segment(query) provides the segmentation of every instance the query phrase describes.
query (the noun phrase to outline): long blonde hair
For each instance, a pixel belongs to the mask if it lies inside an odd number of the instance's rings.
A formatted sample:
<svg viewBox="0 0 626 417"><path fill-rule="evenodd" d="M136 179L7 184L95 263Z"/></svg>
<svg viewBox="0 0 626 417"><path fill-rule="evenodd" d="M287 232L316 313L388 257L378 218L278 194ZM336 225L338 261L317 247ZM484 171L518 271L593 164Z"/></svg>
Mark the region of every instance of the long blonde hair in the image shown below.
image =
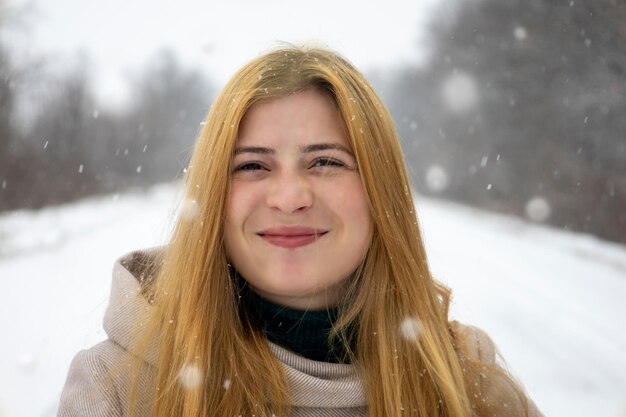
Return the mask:
<svg viewBox="0 0 626 417"><path fill-rule="evenodd" d="M200 134L187 172L186 199L194 204L195 217L184 216L178 221L155 280L146 289L146 295L153 300L154 312L145 323L136 344L137 351L145 354L154 339L158 339L159 356L153 417L220 415L286 416L289 412L290 394L283 371L270 351L262 333L240 314L236 286L230 273L223 242L223 229L232 158L240 123L247 110L256 102L313 88L330 93L344 122L369 202L374 226L371 245L341 306L341 315L332 333L346 341L349 328L357 334L354 350L345 342L353 364L358 367L364 381L371 416L390 417L403 415L459 417L492 413L474 387L477 376L492 370L469 357L468 349L448 321L449 291L433 279L428 267L399 141L390 115L370 85L355 67L335 53L324 49L284 47L256 58L237 72L213 104ZM202 389L185 389L177 383L181 370L189 366L202 370ZM398 327L407 321L419 328L419 339L402 338ZM493 370L494 374L508 380L506 374Z"/></svg>

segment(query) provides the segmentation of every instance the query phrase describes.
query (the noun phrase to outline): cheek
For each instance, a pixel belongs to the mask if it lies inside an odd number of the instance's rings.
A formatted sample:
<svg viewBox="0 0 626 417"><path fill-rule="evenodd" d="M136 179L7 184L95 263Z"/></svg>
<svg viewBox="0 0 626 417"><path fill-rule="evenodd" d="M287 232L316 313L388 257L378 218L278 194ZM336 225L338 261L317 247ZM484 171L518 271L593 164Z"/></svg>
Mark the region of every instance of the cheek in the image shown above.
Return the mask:
<svg viewBox="0 0 626 417"><path fill-rule="evenodd" d="M358 237L365 236L363 239L368 239L372 226L372 222L368 200L359 179L345 186L333 193L334 199L333 204L344 224L352 229Z"/></svg>
<svg viewBox="0 0 626 417"><path fill-rule="evenodd" d="M234 230L241 230L245 221L251 214L254 203L254 190L247 189L247 187L234 183L231 188L226 209L226 229L231 231Z"/></svg>
<svg viewBox="0 0 626 417"><path fill-rule="evenodd" d="M346 187L347 189L342 193L342 197L346 203L347 211L350 211L354 217L359 219L362 221L366 218L368 223L370 218L369 204L364 190L359 180L358 182L350 187Z"/></svg>

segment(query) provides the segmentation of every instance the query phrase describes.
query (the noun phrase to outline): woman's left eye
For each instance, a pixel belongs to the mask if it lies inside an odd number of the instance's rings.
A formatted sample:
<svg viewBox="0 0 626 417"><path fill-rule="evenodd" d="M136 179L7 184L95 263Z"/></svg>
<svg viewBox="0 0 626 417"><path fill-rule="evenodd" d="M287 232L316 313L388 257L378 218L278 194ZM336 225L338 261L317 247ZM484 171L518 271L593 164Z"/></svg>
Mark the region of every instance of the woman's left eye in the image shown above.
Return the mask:
<svg viewBox="0 0 626 417"><path fill-rule="evenodd" d="M346 165L343 163L335 159L323 157L324 158L318 158L313 161L311 165L311 167L343 167Z"/></svg>

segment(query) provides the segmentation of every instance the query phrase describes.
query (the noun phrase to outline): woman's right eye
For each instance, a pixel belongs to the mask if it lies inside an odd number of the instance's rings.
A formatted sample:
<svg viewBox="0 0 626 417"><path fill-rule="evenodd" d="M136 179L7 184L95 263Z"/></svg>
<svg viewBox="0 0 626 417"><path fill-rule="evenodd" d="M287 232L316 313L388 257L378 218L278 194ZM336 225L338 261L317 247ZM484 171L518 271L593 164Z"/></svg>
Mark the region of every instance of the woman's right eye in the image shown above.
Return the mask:
<svg viewBox="0 0 626 417"><path fill-rule="evenodd" d="M265 168L260 164L261 163L256 162L247 162L237 165L234 170L235 172L248 171L252 171L261 170Z"/></svg>

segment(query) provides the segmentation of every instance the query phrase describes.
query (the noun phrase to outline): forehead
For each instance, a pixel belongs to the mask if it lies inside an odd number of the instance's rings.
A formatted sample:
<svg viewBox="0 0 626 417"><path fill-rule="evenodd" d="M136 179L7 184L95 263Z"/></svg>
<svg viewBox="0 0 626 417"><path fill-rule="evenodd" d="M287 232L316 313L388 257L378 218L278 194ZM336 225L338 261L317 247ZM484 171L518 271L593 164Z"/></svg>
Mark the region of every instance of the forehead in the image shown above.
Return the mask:
<svg viewBox="0 0 626 417"><path fill-rule="evenodd" d="M292 94L280 97L262 100L252 105L245 114L240 125L237 142L238 146L254 144L275 147L287 145L303 145L315 142L323 142L336 143L350 148L347 131L336 104L330 94L311 89Z"/></svg>

